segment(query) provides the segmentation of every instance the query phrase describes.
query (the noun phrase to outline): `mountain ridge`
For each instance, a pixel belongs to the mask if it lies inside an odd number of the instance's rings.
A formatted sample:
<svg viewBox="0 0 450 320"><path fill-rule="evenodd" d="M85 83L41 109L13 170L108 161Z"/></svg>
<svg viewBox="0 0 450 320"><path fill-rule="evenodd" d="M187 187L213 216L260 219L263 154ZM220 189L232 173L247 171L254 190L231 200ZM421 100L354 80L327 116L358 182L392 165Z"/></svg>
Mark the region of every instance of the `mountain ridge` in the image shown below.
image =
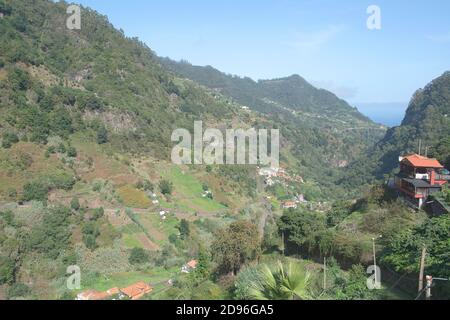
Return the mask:
<svg viewBox="0 0 450 320"><path fill-rule="evenodd" d="M256 81L248 77L241 77L224 73L211 66L195 66L186 61L177 62L166 57L167 58L160 58L161 64L173 72L181 76L186 77L210 88L222 91L225 94L234 98L240 103L246 105L252 105L255 110L269 113L275 111L266 103L263 102L264 98L272 99L273 97L276 102L280 102L285 106L297 111L309 111L318 112L322 110L327 110L325 106L335 107L342 111L350 113L355 117L361 120L371 123L370 119L361 114L342 99L338 98L335 94L324 89L320 89L315 87L298 74L294 74L285 77L270 79L260 79ZM247 92L256 92L252 95L242 95L239 86L246 88ZM280 84L283 86L288 86L289 90L283 90L284 96L281 92Z"/></svg>

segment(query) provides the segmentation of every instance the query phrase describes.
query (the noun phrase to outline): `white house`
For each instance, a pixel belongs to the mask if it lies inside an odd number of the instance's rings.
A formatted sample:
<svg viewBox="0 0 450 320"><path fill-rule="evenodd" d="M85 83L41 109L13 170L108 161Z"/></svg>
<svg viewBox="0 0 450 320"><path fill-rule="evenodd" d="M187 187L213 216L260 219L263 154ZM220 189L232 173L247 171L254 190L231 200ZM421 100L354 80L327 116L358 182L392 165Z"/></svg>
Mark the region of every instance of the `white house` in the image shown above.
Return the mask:
<svg viewBox="0 0 450 320"><path fill-rule="evenodd" d="M280 168L260 168L259 170L259 174L260 176L271 177L276 177L278 175L279 169Z"/></svg>

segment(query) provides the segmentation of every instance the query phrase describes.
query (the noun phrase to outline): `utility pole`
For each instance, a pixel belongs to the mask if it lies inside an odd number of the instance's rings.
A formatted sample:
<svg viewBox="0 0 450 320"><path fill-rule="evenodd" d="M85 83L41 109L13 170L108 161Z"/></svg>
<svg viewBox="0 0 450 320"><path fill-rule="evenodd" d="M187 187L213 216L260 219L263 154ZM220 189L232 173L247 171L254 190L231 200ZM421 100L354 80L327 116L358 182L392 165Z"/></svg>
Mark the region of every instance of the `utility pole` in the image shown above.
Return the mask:
<svg viewBox="0 0 450 320"><path fill-rule="evenodd" d="M431 276L426 276L427 285L426 290L426 300L431 300L431 289L433 281L433 277Z"/></svg>
<svg viewBox="0 0 450 320"><path fill-rule="evenodd" d="M422 140L420 138L419 141L419 153L417 154L421 155L422 144Z"/></svg>
<svg viewBox="0 0 450 320"><path fill-rule="evenodd" d="M425 261L427 248L424 245L422 252L421 262L420 267L419 282L418 291L419 293L423 291L424 275Z"/></svg>
<svg viewBox="0 0 450 320"><path fill-rule="evenodd" d="M377 270L376 255L376 247L375 242L377 238L372 238L373 246L373 256L374 266L375 282L375 286L378 290L379 281L378 283L379 278ZM382 238L381 234L378 238Z"/></svg>
<svg viewBox="0 0 450 320"><path fill-rule="evenodd" d="M324 273L323 286L324 292L326 289L326 270L327 272L326 265L326 257L324 257Z"/></svg>

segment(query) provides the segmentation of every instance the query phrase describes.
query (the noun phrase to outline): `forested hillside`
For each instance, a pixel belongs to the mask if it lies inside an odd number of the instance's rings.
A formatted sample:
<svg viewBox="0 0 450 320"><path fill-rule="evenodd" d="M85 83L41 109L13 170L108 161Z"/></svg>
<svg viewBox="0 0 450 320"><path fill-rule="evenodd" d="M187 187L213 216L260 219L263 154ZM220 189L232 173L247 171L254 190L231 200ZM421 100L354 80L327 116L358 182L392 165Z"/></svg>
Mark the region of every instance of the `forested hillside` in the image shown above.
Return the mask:
<svg viewBox="0 0 450 320"><path fill-rule="evenodd" d="M285 78L269 80L261 80L257 82L249 78L243 78L223 73L210 66L203 67L199 66L194 66L187 62L176 62L167 58L162 58L161 61L164 66L181 76L191 79L203 85L216 90L226 95L231 97L240 103L263 113L274 114L280 112L280 109L289 109L302 112L302 115L307 117L311 114L320 115L326 118L333 116L350 124L354 123L358 120L370 126L374 125L369 119L330 92L322 89L318 89L311 85L304 79L298 75L294 75ZM319 122L310 125L323 125L323 123Z"/></svg>
<svg viewBox="0 0 450 320"><path fill-rule="evenodd" d="M418 90L412 98L401 126L390 129L384 138L361 159L350 166L347 173L350 177L342 180L343 183L368 183L373 182L374 178L380 179L389 174L398 167L399 156L411 153L418 153L421 145L421 153L439 159L446 167L450 166L450 94L450 71L434 80L423 89Z"/></svg>
<svg viewBox="0 0 450 320"><path fill-rule="evenodd" d="M324 182L310 187L313 197L344 196L348 190L334 189L334 183L340 176L340 170L363 153L380 138L385 131L329 92L316 89L298 76L258 83L245 79L241 80L223 76L231 84L217 91L219 85L206 88L167 72L160 64L161 60L147 47L136 39L127 39L121 32L114 29L107 19L88 9L83 10L83 28L79 31L65 29L64 3L53 5L41 0L31 7L20 1L3 1L4 18L1 25L2 91L2 132L9 137L15 134L32 142L45 143L51 134L66 137L75 132L90 132L93 137L102 132L107 134L110 142L117 150L148 153L158 158L168 160L170 156L171 132L176 128L192 129L194 120L202 120L211 126L228 127L277 127L282 133L282 161L313 184L319 181ZM247 104L256 112L244 112L241 107ZM202 81L193 77L202 84L209 83L208 77Z"/></svg>
<svg viewBox="0 0 450 320"><path fill-rule="evenodd" d="M280 79L254 81L254 80L226 74L209 66L204 67L192 65L186 61L176 62L168 58L161 58L161 63L167 68L179 76L188 78L225 95L242 105L264 114L277 123L285 137L291 142L289 146L296 159L300 174L316 181L321 181L321 190L329 196L336 195L347 196L358 189L360 185L354 184L341 193L342 189L333 187L342 176L342 168L357 159L384 136L386 128L376 124L330 92L325 90L315 88L300 76L296 75ZM329 194L327 190L334 190Z"/></svg>
<svg viewBox="0 0 450 320"><path fill-rule="evenodd" d="M437 275L448 276L448 217L432 218L407 208L382 186L369 186L370 181L393 168L393 160L401 150L413 149L418 137L444 162L449 160L449 73L415 95L402 127L390 130L385 139L374 146L385 133L385 128L373 123L330 92L316 89L299 76L257 82L224 74L210 67L197 67L160 58L138 39L130 39L110 24L106 17L88 8L82 8L82 30L69 30L66 25L68 3L45 0L0 0L0 193L0 299L75 299L78 294L94 291L105 299L119 298L105 293L143 282L153 289L144 299L376 299L410 297L411 291L399 293L384 285L381 291L368 290L365 268L372 260L372 238L384 235L377 247L383 266L416 276L418 251L425 240L430 250L429 270ZM281 170L264 177L255 165L175 165L170 160L173 130L179 128L192 130L196 119L222 131L229 128L278 128L281 132ZM68 266L78 266L82 275L81 286L75 289L67 287ZM329 258L327 282L322 283L324 258Z"/></svg>
<svg viewBox="0 0 450 320"><path fill-rule="evenodd" d="M210 117L226 122L236 116L233 107L225 101L215 97L191 82L175 78L163 70L153 52L136 39L128 39L103 17L88 9L83 9L83 29L72 31L65 27L66 3L55 4L45 1L36 1L31 5L26 1L2 1L5 17L1 22L2 112L2 131L19 129L22 135L28 134L31 141L44 142L50 134L70 134L87 126L104 125L111 135L115 135L118 139L111 139L119 147L135 151L143 150L167 159L171 133L176 128L192 128L194 119L202 117L206 123Z"/></svg>

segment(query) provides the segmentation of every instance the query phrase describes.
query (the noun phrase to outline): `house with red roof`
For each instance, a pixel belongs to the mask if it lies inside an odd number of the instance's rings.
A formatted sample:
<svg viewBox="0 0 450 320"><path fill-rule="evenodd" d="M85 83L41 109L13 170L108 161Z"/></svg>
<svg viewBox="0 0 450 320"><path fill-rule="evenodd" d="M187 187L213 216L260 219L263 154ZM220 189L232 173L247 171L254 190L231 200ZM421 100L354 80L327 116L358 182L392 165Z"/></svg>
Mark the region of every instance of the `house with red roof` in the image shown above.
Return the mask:
<svg viewBox="0 0 450 320"><path fill-rule="evenodd" d="M78 294L76 299L82 301L96 301L105 300L110 297L110 294L106 292L101 292L94 290L88 290Z"/></svg>
<svg viewBox="0 0 450 320"><path fill-rule="evenodd" d="M298 204L294 201L286 201L282 203L282 208L285 209L296 209L298 208Z"/></svg>
<svg viewBox="0 0 450 320"><path fill-rule="evenodd" d="M417 154L413 154L405 157L400 157L400 173L395 178L395 188L408 202L419 208L423 207L430 195L442 191L442 187L450 181L450 174L438 160L422 156Z"/></svg>
<svg viewBox="0 0 450 320"><path fill-rule="evenodd" d="M184 273L190 273L191 270L195 270L197 268L198 262L197 260L192 260L186 263L186 264L182 266L181 272Z"/></svg>
<svg viewBox="0 0 450 320"><path fill-rule="evenodd" d="M121 289L116 287L108 290L104 292L100 292L95 290L89 290L82 292L78 294L76 300L87 301L91 301L110 300L117 296L117 298L121 300L124 299L137 300L141 298L145 295L149 293L153 290L151 286L144 282L139 282L128 287Z"/></svg>
<svg viewBox="0 0 450 320"><path fill-rule="evenodd" d="M130 299L131 300L137 300L141 298L145 295L149 293L153 290L151 286L144 282L139 282L137 283L132 285L128 287L120 289L120 295L121 299L126 298Z"/></svg>

